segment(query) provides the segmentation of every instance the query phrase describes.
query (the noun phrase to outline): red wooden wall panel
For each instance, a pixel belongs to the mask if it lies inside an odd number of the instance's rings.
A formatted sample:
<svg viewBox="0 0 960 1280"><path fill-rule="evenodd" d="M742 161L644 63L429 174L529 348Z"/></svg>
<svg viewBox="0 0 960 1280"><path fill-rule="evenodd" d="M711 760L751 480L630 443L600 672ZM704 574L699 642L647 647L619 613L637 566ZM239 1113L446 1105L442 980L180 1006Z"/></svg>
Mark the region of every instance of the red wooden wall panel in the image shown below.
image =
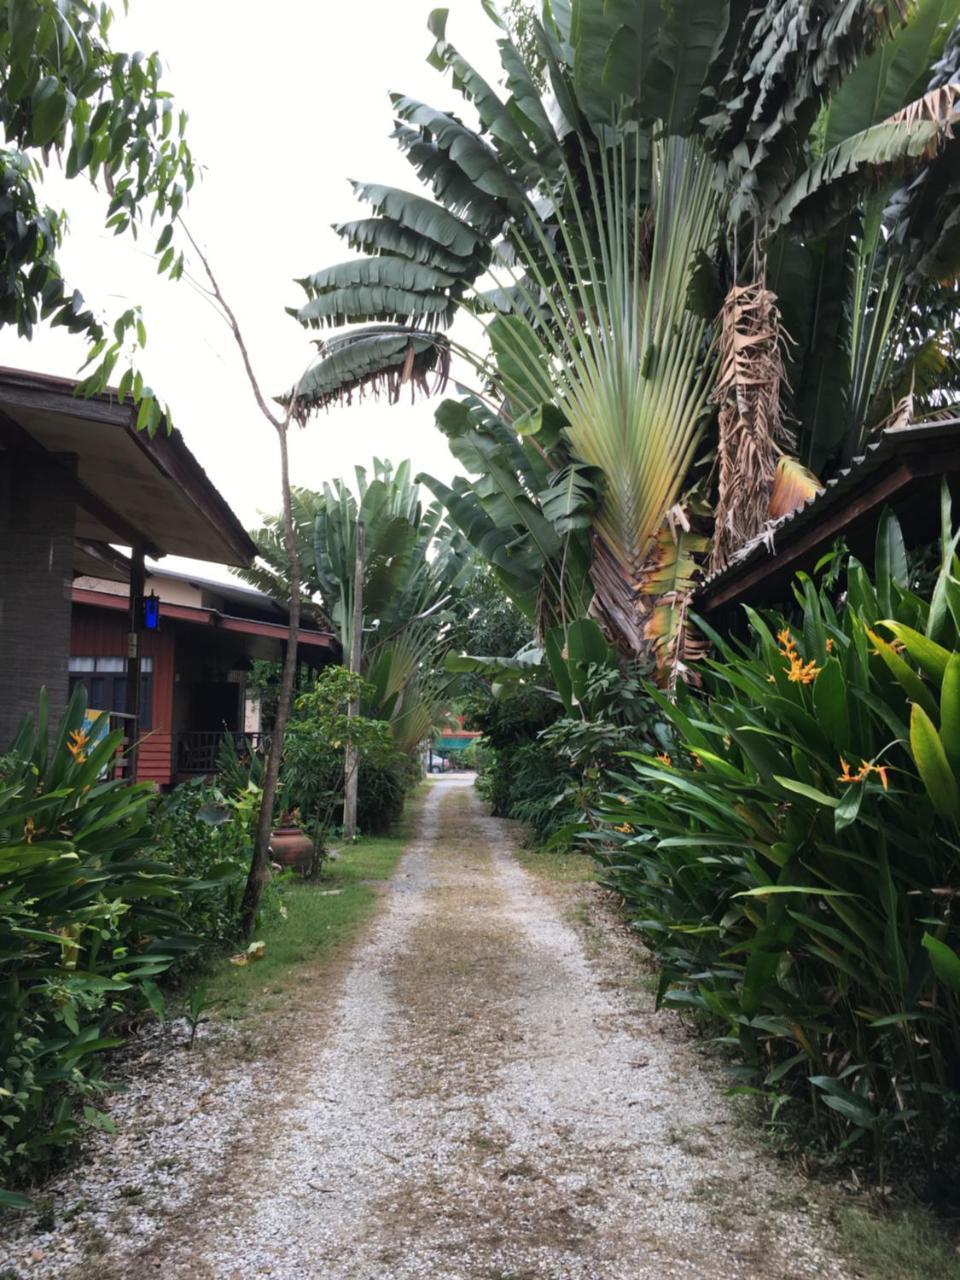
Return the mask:
<svg viewBox="0 0 960 1280"><path fill-rule="evenodd" d="M152 658L152 731L143 739L138 755L138 779L154 781L164 786L172 780L172 731L175 655L175 637L171 629L143 635L143 656ZM128 619L125 612L75 605L72 613L71 656L123 656L126 652Z"/></svg>

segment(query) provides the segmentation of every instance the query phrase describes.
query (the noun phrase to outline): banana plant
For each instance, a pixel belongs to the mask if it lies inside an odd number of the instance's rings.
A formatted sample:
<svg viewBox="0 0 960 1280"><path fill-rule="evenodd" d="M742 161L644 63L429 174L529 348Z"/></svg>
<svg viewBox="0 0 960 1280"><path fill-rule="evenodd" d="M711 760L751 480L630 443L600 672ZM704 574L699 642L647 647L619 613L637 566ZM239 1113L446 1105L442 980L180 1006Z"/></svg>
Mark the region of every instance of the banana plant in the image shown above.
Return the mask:
<svg viewBox="0 0 960 1280"><path fill-rule="evenodd" d="M435 503L425 510L408 461L397 465L376 459L372 475L357 467L354 488L339 480L324 486L321 492L300 489L294 492L294 528L301 551L305 604L336 630L344 654L351 652L354 580L358 524L363 523L365 540L361 655L362 671L372 691L365 713L390 722L398 748L409 754L442 715L449 681L442 673L444 606L466 563L465 541L447 524L442 507ZM240 571L240 576L282 599L290 593L278 516L252 534L259 550L259 562L253 569Z"/></svg>
<svg viewBox="0 0 960 1280"><path fill-rule="evenodd" d="M889 285L876 285L875 239L860 230L870 192L945 161L955 115L953 89L922 94L929 70L958 14L957 0L880 5L864 0L825 0L810 22L807 0L762 5L708 0L574 0L545 4L536 29L538 66L522 55L492 3L484 7L500 28L501 87L489 85L447 37L445 10L431 14L432 63L451 77L480 120L477 128L410 97L394 94L395 138L433 198L382 185L354 184L373 215L336 228L364 256L302 278L307 301L295 313L308 328L362 325L337 336L297 395L303 412L368 389L423 387L432 368L443 383L452 356L473 366L498 421L496 467L491 467L490 422L468 400L469 434L460 433L460 451L486 463L442 496L454 519L529 607L534 591L542 602L544 630L580 596L625 653L657 653L670 681L685 661L687 630L666 617L663 607L684 609L683 592L660 593L664 537L685 523L668 517L707 471L716 403L727 423L715 487L726 516L742 501L750 518L729 521L741 538L758 532L767 516L778 459L790 453L789 433L765 430L766 407L775 402L782 421L801 404L822 405L823 395L779 376L779 290L798 298L819 266L818 310L797 342L820 354L844 320L851 225L864 244L855 301L871 318L858 326L853 354L839 342L837 376L846 378L842 409L874 401L897 344L902 265L884 266ZM544 510L542 475L533 488L527 477L531 447L551 473L549 485L592 515L572 561ZM764 342L768 390L759 398L738 365L721 385L718 342L722 311L733 343ZM741 288L768 280L770 324L743 334L729 318ZM477 319L486 340L480 353L465 348L448 330L461 311ZM867 113L852 110L865 87L844 94L845 81L863 67L877 86ZM549 421L559 421L560 447L539 435ZM579 466L597 469L587 504ZM824 381L813 353L801 370ZM501 497L510 523L489 514ZM453 413L445 404L439 423L447 431ZM588 545L589 573L580 564L581 544Z"/></svg>

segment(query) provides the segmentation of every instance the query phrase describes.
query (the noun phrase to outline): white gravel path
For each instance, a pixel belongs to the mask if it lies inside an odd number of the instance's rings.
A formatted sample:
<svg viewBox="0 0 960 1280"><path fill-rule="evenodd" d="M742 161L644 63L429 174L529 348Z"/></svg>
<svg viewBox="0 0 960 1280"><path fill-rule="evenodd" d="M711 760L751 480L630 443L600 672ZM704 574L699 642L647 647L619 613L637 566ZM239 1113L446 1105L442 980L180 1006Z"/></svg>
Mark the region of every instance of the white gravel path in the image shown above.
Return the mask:
<svg viewBox="0 0 960 1280"><path fill-rule="evenodd" d="M240 1113L219 1118L222 1131L235 1134L252 1122L258 1141L217 1149L218 1168L199 1170L178 1188L175 1213L155 1210L144 1235L108 1234L97 1269L47 1271L41 1261L22 1275L116 1278L159 1274L172 1280L411 1280L665 1280L672 1277L760 1280L843 1277L815 1205L800 1183L749 1146L732 1121L730 1106L671 1022L637 1001L603 957L588 961L580 935L562 918L556 901L511 858L507 825L488 818L468 785L445 779L432 783L415 842L403 859L380 919L355 952L330 1025L304 1028L271 1074L286 1083L286 1101L272 1099L258 1070L256 1098L234 1084L219 1102Z"/></svg>

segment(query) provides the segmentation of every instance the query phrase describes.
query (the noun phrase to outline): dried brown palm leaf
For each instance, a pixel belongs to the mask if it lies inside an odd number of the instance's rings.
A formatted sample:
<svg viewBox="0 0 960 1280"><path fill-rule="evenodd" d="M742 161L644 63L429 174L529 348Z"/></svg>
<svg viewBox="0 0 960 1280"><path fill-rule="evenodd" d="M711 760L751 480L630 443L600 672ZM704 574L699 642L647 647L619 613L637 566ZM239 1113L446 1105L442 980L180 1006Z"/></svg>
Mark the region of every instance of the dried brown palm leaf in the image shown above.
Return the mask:
<svg viewBox="0 0 960 1280"><path fill-rule="evenodd" d="M625 655L641 653L645 650L644 629L649 610L649 601L637 596L632 573L614 554L604 540L594 534L593 541L594 556L590 569L591 582L595 592L592 608L597 619L610 635L616 637L617 646Z"/></svg>
<svg viewBox="0 0 960 1280"><path fill-rule="evenodd" d="M713 545L709 563L710 572L719 571L729 562L731 554L757 534L765 524L779 459L793 442L782 416L781 389L785 381L782 348L784 337L775 295L759 281L730 289L725 300L721 318L720 366L713 398L719 406L718 487Z"/></svg>
<svg viewBox="0 0 960 1280"><path fill-rule="evenodd" d="M914 396L912 390L906 393L896 404L889 415L879 423L876 429L877 434L889 429L900 428L911 425L915 421L914 402Z"/></svg>
<svg viewBox="0 0 960 1280"><path fill-rule="evenodd" d="M931 122L948 127L960 122L960 84L946 84L929 91L899 111L886 118L885 123L900 123L908 125L920 122ZM931 139L931 154L935 153L940 141L937 135Z"/></svg>
<svg viewBox="0 0 960 1280"><path fill-rule="evenodd" d="M689 664L703 656L707 645L688 623L687 617L699 568L698 558L709 548L708 539L692 531L686 511L678 504L668 514L667 521L658 533L655 550L650 558L638 585L638 596L651 598L651 605L644 627L644 638L653 648L656 660L656 679L661 686L672 690L680 678L690 680L693 676Z"/></svg>
<svg viewBox="0 0 960 1280"><path fill-rule="evenodd" d="M768 509L768 519L772 521L788 516L824 490L816 476L801 464L797 459L783 456L778 464Z"/></svg>

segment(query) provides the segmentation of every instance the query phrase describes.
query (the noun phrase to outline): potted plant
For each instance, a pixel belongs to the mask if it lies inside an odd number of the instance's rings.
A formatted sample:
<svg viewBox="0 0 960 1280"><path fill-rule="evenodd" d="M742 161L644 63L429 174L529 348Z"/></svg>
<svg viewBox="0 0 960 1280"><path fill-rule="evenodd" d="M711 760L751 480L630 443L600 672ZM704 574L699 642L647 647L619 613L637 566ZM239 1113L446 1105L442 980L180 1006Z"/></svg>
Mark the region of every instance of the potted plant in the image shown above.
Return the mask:
<svg viewBox="0 0 960 1280"><path fill-rule="evenodd" d="M303 873L308 873L312 869L314 857L314 844L301 827L299 809L281 810L278 822L272 831L269 848L271 860L281 866L293 868Z"/></svg>

